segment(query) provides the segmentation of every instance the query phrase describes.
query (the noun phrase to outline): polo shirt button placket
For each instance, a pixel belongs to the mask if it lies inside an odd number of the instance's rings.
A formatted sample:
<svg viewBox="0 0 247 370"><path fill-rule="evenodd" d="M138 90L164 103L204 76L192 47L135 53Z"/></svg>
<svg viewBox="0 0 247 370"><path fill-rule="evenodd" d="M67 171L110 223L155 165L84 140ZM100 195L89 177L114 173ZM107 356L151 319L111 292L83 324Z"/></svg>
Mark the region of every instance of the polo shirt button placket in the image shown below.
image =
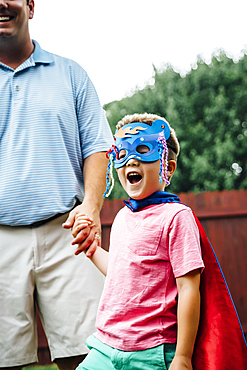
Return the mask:
<svg viewBox="0 0 247 370"><path fill-rule="evenodd" d="M20 98L20 94L21 88L19 84L18 83L18 74L19 73L15 72L12 78L12 83L13 99L15 100L19 100Z"/></svg>
<svg viewBox="0 0 247 370"><path fill-rule="evenodd" d="M13 88L13 94L14 100L19 100L20 98L20 86L16 83L14 83Z"/></svg>

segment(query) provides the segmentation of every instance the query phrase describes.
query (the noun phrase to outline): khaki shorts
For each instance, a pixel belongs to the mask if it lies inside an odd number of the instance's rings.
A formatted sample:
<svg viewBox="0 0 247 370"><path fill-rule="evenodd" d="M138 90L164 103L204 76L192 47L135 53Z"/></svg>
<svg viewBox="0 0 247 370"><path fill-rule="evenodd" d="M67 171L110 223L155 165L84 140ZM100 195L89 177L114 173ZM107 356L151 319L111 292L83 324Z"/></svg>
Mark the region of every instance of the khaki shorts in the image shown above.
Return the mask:
<svg viewBox="0 0 247 370"><path fill-rule="evenodd" d="M35 305L36 300L49 343L52 359L74 356L89 352L85 344L87 337L95 331L95 320L99 299L103 288L104 280L103 276L83 253L78 256L74 255L75 246L71 246L71 231L63 229L61 225L67 219L68 213L37 228L0 226L0 367L24 365L37 361L37 339Z"/></svg>

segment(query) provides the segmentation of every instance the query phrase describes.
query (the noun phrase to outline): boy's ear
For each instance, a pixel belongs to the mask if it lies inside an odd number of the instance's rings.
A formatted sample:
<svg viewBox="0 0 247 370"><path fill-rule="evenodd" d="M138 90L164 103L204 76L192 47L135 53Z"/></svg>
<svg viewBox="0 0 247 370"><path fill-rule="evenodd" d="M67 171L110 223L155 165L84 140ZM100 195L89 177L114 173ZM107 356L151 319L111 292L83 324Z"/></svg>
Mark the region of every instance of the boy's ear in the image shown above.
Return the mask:
<svg viewBox="0 0 247 370"><path fill-rule="evenodd" d="M176 161L173 160L169 160L168 163L168 167L167 172L168 178L172 177L172 176L174 173L176 169Z"/></svg>

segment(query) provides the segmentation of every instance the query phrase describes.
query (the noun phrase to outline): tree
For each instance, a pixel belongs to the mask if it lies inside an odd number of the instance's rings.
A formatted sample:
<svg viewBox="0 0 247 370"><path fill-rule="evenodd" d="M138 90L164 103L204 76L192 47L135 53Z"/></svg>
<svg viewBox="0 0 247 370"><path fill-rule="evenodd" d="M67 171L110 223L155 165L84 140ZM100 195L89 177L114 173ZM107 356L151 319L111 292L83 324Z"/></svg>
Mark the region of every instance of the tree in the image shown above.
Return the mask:
<svg viewBox="0 0 247 370"><path fill-rule="evenodd" d="M142 113L146 112L157 114L166 118L176 132L180 143L181 149L178 161L178 167L168 190L176 193L194 191L206 191L238 189L247 188L247 146L246 142L247 134L247 58L246 54L236 63L222 51L212 57L211 64L207 63L199 57L196 66L184 78L169 65L162 70L157 70L154 66L154 86L147 86L142 90L138 90L131 96L118 101L111 102L104 107L111 126L114 133L116 124L125 114ZM116 179L116 185L112 194L111 198L127 197Z"/></svg>

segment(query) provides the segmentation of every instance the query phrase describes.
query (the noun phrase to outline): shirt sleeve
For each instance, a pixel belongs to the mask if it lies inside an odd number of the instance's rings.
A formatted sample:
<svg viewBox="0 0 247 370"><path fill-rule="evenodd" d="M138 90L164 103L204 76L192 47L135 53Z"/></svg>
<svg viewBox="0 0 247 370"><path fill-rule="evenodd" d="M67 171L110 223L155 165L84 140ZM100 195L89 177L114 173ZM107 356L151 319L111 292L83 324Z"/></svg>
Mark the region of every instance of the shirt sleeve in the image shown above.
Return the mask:
<svg viewBox="0 0 247 370"><path fill-rule="evenodd" d="M202 258L200 240L200 234L193 215L189 208L180 211L175 215L170 225L169 232L169 254L170 260L175 278L180 277L196 269L201 268L203 271L204 265Z"/></svg>
<svg viewBox="0 0 247 370"><path fill-rule="evenodd" d="M92 82L86 73L84 81L78 92L76 105L77 109L77 116L79 128L80 138L80 142L82 153L84 159L90 155L97 152L102 151L107 151L113 143L113 138L110 127L106 118L105 113L100 103L98 95Z"/></svg>

